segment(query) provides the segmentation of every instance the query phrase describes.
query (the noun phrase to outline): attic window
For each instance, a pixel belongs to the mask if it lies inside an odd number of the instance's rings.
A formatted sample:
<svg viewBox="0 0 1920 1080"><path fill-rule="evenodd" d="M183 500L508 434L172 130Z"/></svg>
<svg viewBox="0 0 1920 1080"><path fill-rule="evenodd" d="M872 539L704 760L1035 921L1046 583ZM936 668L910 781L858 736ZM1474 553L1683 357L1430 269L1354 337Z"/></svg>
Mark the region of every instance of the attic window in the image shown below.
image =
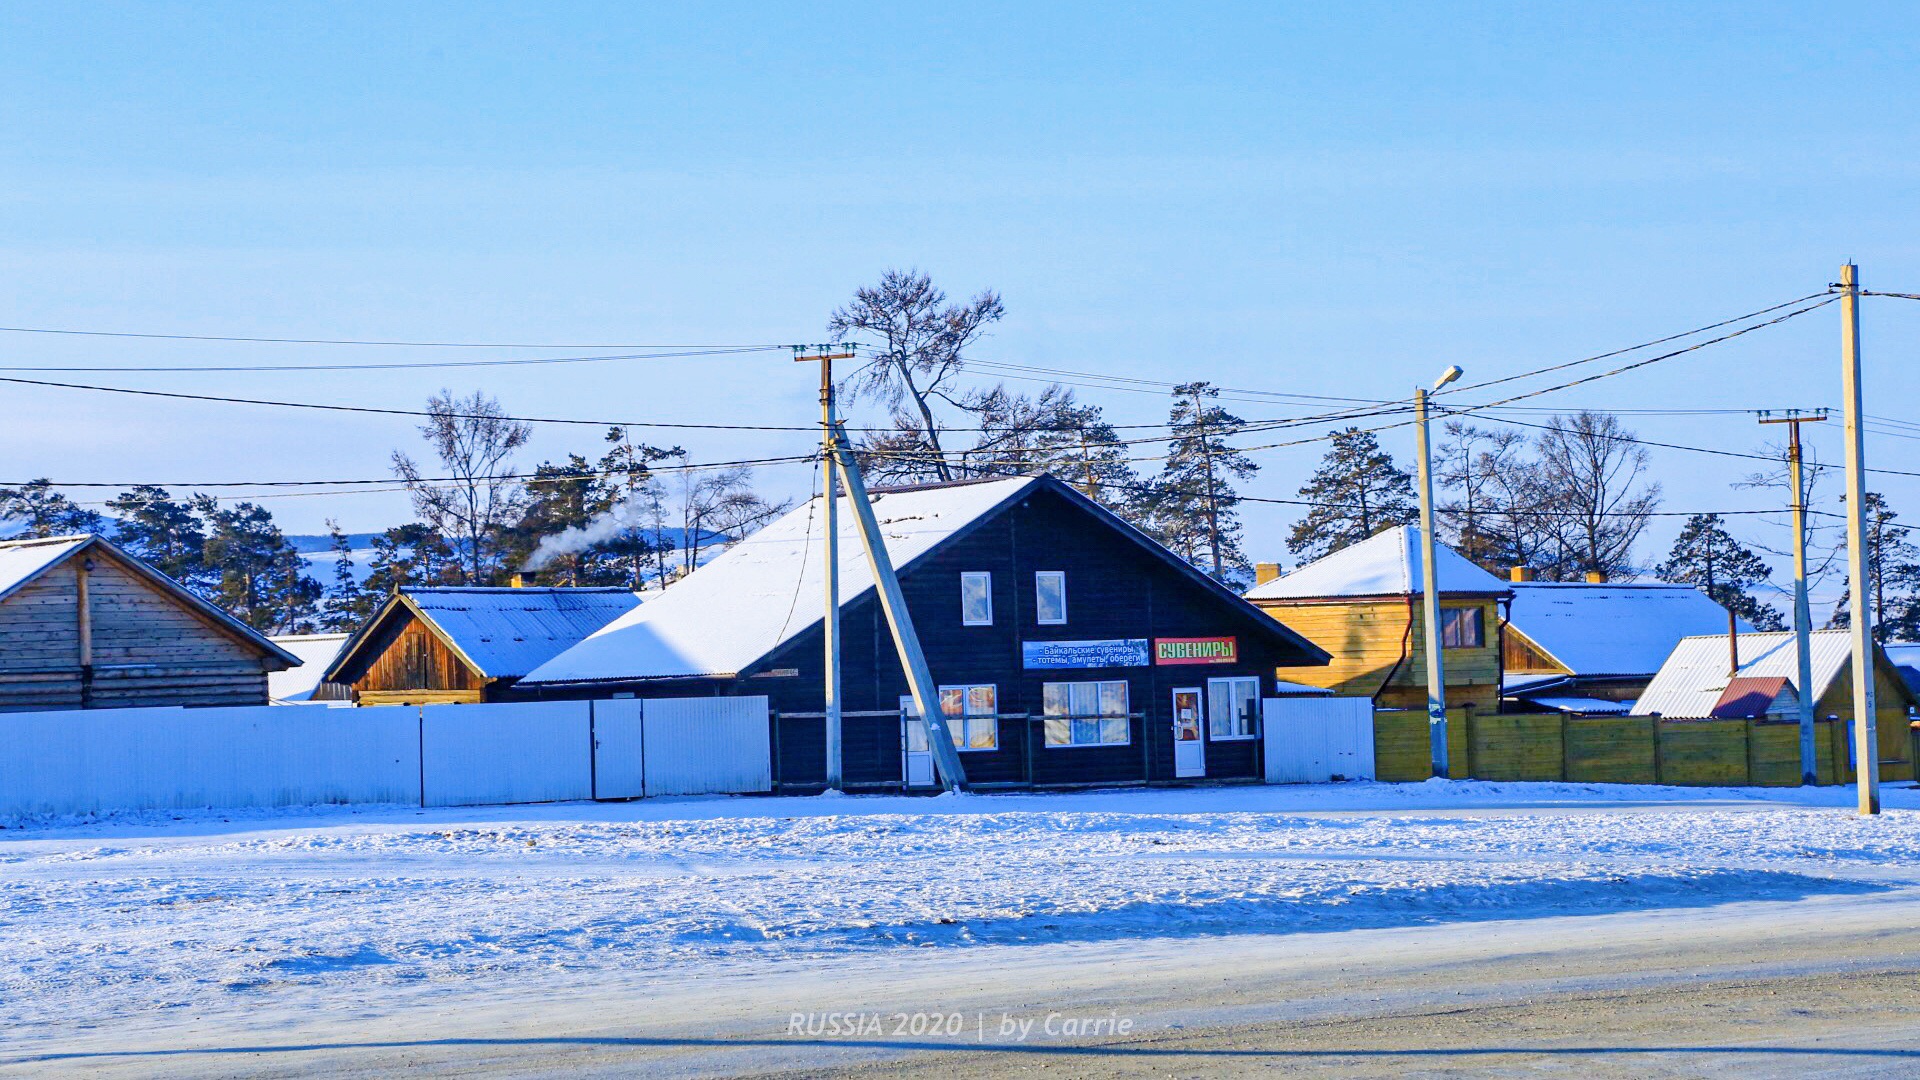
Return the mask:
<svg viewBox="0 0 1920 1080"><path fill-rule="evenodd" d="M962 572L961 577L961 595L963 626L989 626L993 623L991 588L991 574L987 572Z"/></svg>

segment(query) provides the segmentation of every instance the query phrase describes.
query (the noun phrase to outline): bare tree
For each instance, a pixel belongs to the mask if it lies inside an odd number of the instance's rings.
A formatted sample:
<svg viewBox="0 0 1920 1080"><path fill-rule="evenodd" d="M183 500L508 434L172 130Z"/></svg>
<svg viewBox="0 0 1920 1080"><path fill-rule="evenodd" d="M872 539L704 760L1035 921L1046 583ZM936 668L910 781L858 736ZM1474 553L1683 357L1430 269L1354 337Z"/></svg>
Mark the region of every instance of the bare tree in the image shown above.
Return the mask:
<svg viewBox="0 0 1920 1080"><path fill-rule="evenodd" d="M494 567L499 531L512 520L519 489L508 460L531 437L531 426L505 417L497 400L477 391L463 399L444 389L428 399L428 421L419 427L449 479L430 480L406 452L395 450L391 458L395 472L406 484L418 517L451 542L460 563L462 580L469 585L487 582Z"/></svg>
<svg viewBox="0 0 1920 1080"><path fill-rule="evenodd" d="M1636 573L1631 551L1660 501L1660 485L1643 480L1649 464L1649 454L1614 415L1583 410L1568 416L1554 416L1534 443L1539 460L1543 513L1552 512L1547 524L1563 554L1552 567L1553 576L1567 581L1587 571L1629 577Z"/></svg>
<svg viewBox="0 0 1920 1080"><path fill-rule="evenodd" d="M752 471L746 467L735 467L706 473L696 479L689 474L682 473L682 572L690 572L698 566L700 553L709 536L718 535L737 541L791 508L791 502L770 503L751 489Z"/></svg>
<svg viewBox="0 0 1920 1080"><path fill-rule="evenodd" d="M1450 495L1435 508L1449 543L1465 557L1497 573L1514 566L1541 567L1544 557L1557 546L1556 513L1548 506L1539 463L1529 454L1528 439L1518 431L1484 429L1453 419L1444 425L1445 439L1437 456L1435 472L1438 486Z"/></svg>
<svg viewBox="0 0 1920 1080"><path fill-rule="evenodd" d="M833 312L828 324L828 333L847 338L863 339L879 350L877 359L849 380L849 398L874 394L890 408L898 434L881 437L895 450L904 446L926 454L926 466L938 480L952 480L956 472L942 445L942 426L935 408L937 401L964 411L975 411L955 382L965 365L964 354L1005 311L998 294L986 289L964 304L949 304L946 294L921 272L889 269L876 286L858 288L852 303Z"/></svg>

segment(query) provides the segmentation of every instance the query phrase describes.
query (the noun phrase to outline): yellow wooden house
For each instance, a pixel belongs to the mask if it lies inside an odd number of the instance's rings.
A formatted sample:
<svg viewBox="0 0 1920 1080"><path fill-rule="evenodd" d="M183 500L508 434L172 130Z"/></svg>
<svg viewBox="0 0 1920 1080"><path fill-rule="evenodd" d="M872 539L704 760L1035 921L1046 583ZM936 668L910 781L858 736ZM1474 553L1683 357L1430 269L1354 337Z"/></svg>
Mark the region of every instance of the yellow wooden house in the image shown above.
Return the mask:
<svg viewBox="0 0 1920 1080"><path fill-rule="evenodd" d="M1245 598L1329 653L1333 660L1325 667L1278 669L1279 678L1332 690L1335 694L1372 697L1382 708L1424 708L1426 704L1425 646L1419 530L1405 526L1392 528L1284 575L1265 569ZM1502 662L1500 637L1505 605L1513 595L1506 583L1441 544L1437 549L1444 668L1448 704L1497 712L1501 694Z"/></svg>

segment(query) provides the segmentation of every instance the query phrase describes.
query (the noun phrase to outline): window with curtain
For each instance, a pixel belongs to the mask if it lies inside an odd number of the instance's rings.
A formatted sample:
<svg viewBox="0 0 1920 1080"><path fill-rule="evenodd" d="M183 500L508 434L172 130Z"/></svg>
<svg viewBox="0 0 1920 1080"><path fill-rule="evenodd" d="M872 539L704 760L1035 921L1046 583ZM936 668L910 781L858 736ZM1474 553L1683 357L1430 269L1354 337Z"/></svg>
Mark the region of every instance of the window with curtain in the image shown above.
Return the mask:
<svg viewBox="0 0 1920 1080"><path fill-rule="evenodd" d="M1049 747L1125 745L1130 742L1128 685L1124 680L1080 682L1051 682L1043 684L1044 742Z"/></svg>
<svg viewBox="0 0 1920 1080"><path fill-rule="evenodd" d="M1441 608L1442 648L1456 649L1485 647L1484 609L1476 607Z"/></svg>
<svg viewBox="0 0 1920 1080"><path fill-rule="evenodd" d="M993 750L997 748L997 690L993 684L943 686L939 688L940 706L956 746L959 750Z"/></svg>

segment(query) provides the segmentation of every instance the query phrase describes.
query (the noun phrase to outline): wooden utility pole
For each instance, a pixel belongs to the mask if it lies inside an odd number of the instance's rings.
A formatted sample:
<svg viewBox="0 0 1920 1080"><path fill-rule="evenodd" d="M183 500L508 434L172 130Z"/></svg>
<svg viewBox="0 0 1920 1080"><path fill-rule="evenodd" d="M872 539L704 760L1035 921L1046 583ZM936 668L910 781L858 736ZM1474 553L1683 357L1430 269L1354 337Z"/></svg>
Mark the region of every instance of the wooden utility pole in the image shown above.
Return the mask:
<svg viewBox="0 0 1920 1080"><path fill-rule="evenodd" d="M1200 427L1203 464L1206 481L1206 516L1208 532L1210 557L1213 575L1216 580L1221 578L1223 571L1217 508L1217 490L1204 402L1197 388L1193 393L1196 424Z"/></svg>
<svg viewBox="0 0 1920 1080"><path fill-rule="evenodd" d="M1859 287L1857 266L1849 262L1841 267L1841 281L1844 418L1852 680L1858 809L1863 816L1880 813L1877 737L1873 624L1866 528L1865 460L1858 307Z"/></svg>
<svg viewBox="0 0 1920 1080"><path fill-rule="evenodd" d="M1814 701L1812 697L1810 645L1811 619L1807 575L1806 540L1807 491L1805 484L1801 426L1805 422L1824 422L1829 417L1826 408L1808 411L1787 410L1784 416L1775 417L1763 412L1759 422L1763 424L1787 424L1789 428L1789 454L1793 540L1794 604L1793 623L1796 641L1798 714L1802 785L1811 786L1817 783L1817 757Z"/></svg>
<svg viewBox="0 0 1920 1080"><path fill-rule="evenodd" d="M937 689L920 644L893 565L857 465L850 452L843 428L837 421L833 424L832 460L846 486L884 614L887 619L915 706L927 727L929 744L942 787L949 791L965 789L966 779L957 746L941 710Z"/></svg>
<svg viewBox="0 0 1920 1080"><path fill-rule="evenodd" d="M803 347L795 347L796 361L818 360L820 367L820 399L822 423L823 499L823 562L824 604L823 627L824 661L823 709L826 745L826 787L839 791L843 783L842 696L838 534L838 494L835 467L837 439L841 436L835 416L832 361L852 358L854 352L846 345L819 345L812 356L803 355Z"/></svg>

